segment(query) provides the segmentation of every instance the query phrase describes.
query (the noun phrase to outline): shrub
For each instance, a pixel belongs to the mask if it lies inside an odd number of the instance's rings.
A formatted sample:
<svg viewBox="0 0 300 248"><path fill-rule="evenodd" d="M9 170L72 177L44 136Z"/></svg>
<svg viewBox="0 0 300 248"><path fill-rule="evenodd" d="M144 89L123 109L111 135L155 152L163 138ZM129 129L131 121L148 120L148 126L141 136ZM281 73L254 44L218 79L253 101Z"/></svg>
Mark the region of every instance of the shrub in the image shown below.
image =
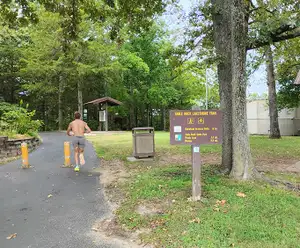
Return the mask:
<svg viewBox="0 0 300 248"><path fill-rule="evenodd" d="M9 103L0 103L0 131L5 132L9 132L21 134L27 134L32 135L35 133L37 133L42 124L43 123L39 120L33 120L34 114L35 116L35 111L29 111L27 106L24 108L20 106L8 104ZM21 104L22 106L22 101Z"/></svg>
<svg viewBox="0 0 300 248"><path fill-rule="evenodd" d="M88 126L92 129L90 130L98 130L99 124L100 123L96 120L90 120L88 121L87 122Z"/></svg>

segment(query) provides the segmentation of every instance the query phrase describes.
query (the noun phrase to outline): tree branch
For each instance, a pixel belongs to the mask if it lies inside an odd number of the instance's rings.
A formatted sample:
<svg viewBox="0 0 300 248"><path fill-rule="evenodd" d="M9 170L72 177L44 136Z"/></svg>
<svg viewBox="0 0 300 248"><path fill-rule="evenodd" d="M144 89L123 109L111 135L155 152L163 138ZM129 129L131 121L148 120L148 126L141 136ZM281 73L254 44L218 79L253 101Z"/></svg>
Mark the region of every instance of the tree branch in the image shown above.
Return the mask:
<svg viewBox="0 0 300 248"><path fill-rule="evenodd" d="M252 13L261 9L263 9L267 12L273 15L275 14L276 10L274 10L272 11L264 7L257 7L252 9L251 8L250 13Z"/></svg>
<svg viewBox="0 0 300 248"><path fill-rule="evenodd" d="M259 39L254 42L249 44L247 48L247 50L250 50L262 47L269 44L286 40L292 39L300 36L300 27L289 27L289 29L287 25L285 26L283 26L276 30L275 32L271 33L268 40L259 40ZM288 31L293 31L292 33L284 34L282 34Z"/></svg>
<svg viewBox="0 0 300 248"><path fill-rule="evenodd" d="M278 29L273 32L270 33L271 38L272 37L274 36L274 37L282 34L289 31L295 31L293 30L300 28L296 26L291 26L287 24L283 25L281 25Z"/></svg>
<svg viewBox="0 0 300 248"><path fill-rule="evenodd" d="M249 26L253 24L259 22L254 20L252 22L251 20L248 24Z"/></svg>

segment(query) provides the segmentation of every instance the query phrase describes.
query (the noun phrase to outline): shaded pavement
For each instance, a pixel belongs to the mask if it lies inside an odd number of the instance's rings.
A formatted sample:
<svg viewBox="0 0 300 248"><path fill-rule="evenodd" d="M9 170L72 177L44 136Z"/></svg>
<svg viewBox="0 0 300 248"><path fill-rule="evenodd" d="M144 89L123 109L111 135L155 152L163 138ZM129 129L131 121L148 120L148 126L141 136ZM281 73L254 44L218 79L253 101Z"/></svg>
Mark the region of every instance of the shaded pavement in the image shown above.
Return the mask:
<svg viewBox="0 0 300 248"><path fill-rule="evenodd" d="M80 173L76 173L70 168L60 168L64 161L63 148L63 142L70 139L63 133L42 133L43 144L37 150L30 154L29 161L33 168L25 170L20 168L21 160L15 161L8 164L0 166L0 243L1 248L52 248L56 247L61 248L77 248L114 247L113 245L105 244L100 240L94 241L91 229L95 221L105 217L109 212L108 206L104 199L99 181L99 174L92 172L94 167L99 167L99 161L91 144L87 144L85 156L87 164L82 169ZM17 232L16 238L9 240L6 239L9 235ZM51 193L52 197L48 198Z"/></svg>

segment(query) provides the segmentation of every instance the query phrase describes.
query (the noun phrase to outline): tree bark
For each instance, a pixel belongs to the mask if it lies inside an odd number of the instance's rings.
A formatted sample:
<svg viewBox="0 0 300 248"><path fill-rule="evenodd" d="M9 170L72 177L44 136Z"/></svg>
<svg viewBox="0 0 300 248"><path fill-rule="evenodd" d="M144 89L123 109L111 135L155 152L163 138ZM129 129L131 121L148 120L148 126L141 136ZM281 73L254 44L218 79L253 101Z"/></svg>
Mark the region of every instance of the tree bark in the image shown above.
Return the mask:
<svg viewBox="0 0 300 248"><path fill-rule="evenodd" d="M41 113L42 111L42 114L43 124L44 122L43 127L43 131L46 131L47 124L46 119L46 102L44 99L42 102L42 109Z"/></svg>
<svg viewBox="0 0 300 248"><path fill-rule="evenodd" d="M82 117L83 115L83 103L82 88L82 83L80 79L78 81L77 91L78 89L78 111L81 115Z"/></svg>
<svg viewBox="0 0 300 248"><path fill-rule="evenodd" d="M232 139L233 155L233 166L230 174L233 178L246 180L252 177L253 171L253 163L250 148L248 130L246 105L247 107L246 94L247 85L245 71L246 73L246 53L248 29L248 19L249 1L241 0L233 0L231 7L231 29L232 35L231 39L232 55L232 66L231 64L232 72L232 121L233 135Z"/></svg>
<svg viewBox="0 0 300 248"><path fill-rule="evenodd" d="M153 127L153 109L151 105L150 106L150 126Z"/></svg>
<svg viewBox="0 0 300 248"><path fill-rule="evenodd" d="M134 110L134 127L138 127L139 123L138 116L138 109L135 105Z"/></svg>
<svg viewBox="0 0 300 248"><path fill-rule="evenodd" d="M63 91L63 77L61 74L59 77L59 83L58 100L58 127L59 131L63 130L63 106L62 108L63 103L62 99Z"/></svg>
<svg viewBox="0 0 300 248"><path fill-rule="evenodd" d="M161 116L160 129L163 131L165 131L165 108L163 107L160 108Z"/></svg>
<svg viewBox="0 0 300 248"><path fill-rule="evenodd" d="M222 166L225 171L229 173L232 168L232 98L231 94L232 90L231 81L232 81L231 66L231 32L230 25L231 21L230 10L230 4L231 0L211 0L214 7L213 21L214 27L214 36L216 52L220 60L218 64L218 76L219 84L220 104L220 108L223 113L223 121L222 130L223 134L222 151Z"/></svg>
<svg viewBox="0 0 300 248"><path fill-rule="evenodd" d="M246 103L246 79L245 75L246 65L246 53L248 29L248 17L250 1L238 0L211 0L214 8L213 18L214 30L214 36L216 52L219 59L218 70L218 75L220 87L221 109L223 112L223 133L222 156L222 164L225 169L230 172L231 176L236 179L249 179L252 175L253 165L249 142L247 122Z"/></svg>
<svg viewBox="0 0 300 248"><path fill-rule="evenodd" d="M166 113L166 109L164 106L163 111L163 131L167 131L166 124L167 124L166 121L167 123Z"/></svg>
<svg viewBox="0 0 300 248"><path fill-rule="evenodd" d="M266 50L267 74L268 94L269 107L270 125L270 133L269 137L272 139L277 139L281 138L281 137L278 118L277 99L276 92L276 86L274 68L273 56L272 51L270 46L268 46Z"/></svg>
<svg viewBox="0 0 300 248"><path fill-rule="evenodd" d="M150 127L150 117L149 104L147 104L147 126Z"/></svg>

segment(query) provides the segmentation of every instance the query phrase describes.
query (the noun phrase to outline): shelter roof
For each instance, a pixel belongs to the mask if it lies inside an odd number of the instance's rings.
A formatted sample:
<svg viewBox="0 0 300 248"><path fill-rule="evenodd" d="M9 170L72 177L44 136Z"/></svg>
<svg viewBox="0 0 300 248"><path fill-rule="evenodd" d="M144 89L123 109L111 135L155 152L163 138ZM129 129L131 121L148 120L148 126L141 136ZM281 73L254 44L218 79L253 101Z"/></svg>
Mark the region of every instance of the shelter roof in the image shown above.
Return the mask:
<svg viewBox="0 0 300 248"><path fill-rule="evenodd" d="M89 102L85 103L86 104L94 104L94 105L98 104L102 104L106 103L111 106L117 106L122 104L123 103L119 101L110 97L102 97L104 98L99 98Z"/></svg>

